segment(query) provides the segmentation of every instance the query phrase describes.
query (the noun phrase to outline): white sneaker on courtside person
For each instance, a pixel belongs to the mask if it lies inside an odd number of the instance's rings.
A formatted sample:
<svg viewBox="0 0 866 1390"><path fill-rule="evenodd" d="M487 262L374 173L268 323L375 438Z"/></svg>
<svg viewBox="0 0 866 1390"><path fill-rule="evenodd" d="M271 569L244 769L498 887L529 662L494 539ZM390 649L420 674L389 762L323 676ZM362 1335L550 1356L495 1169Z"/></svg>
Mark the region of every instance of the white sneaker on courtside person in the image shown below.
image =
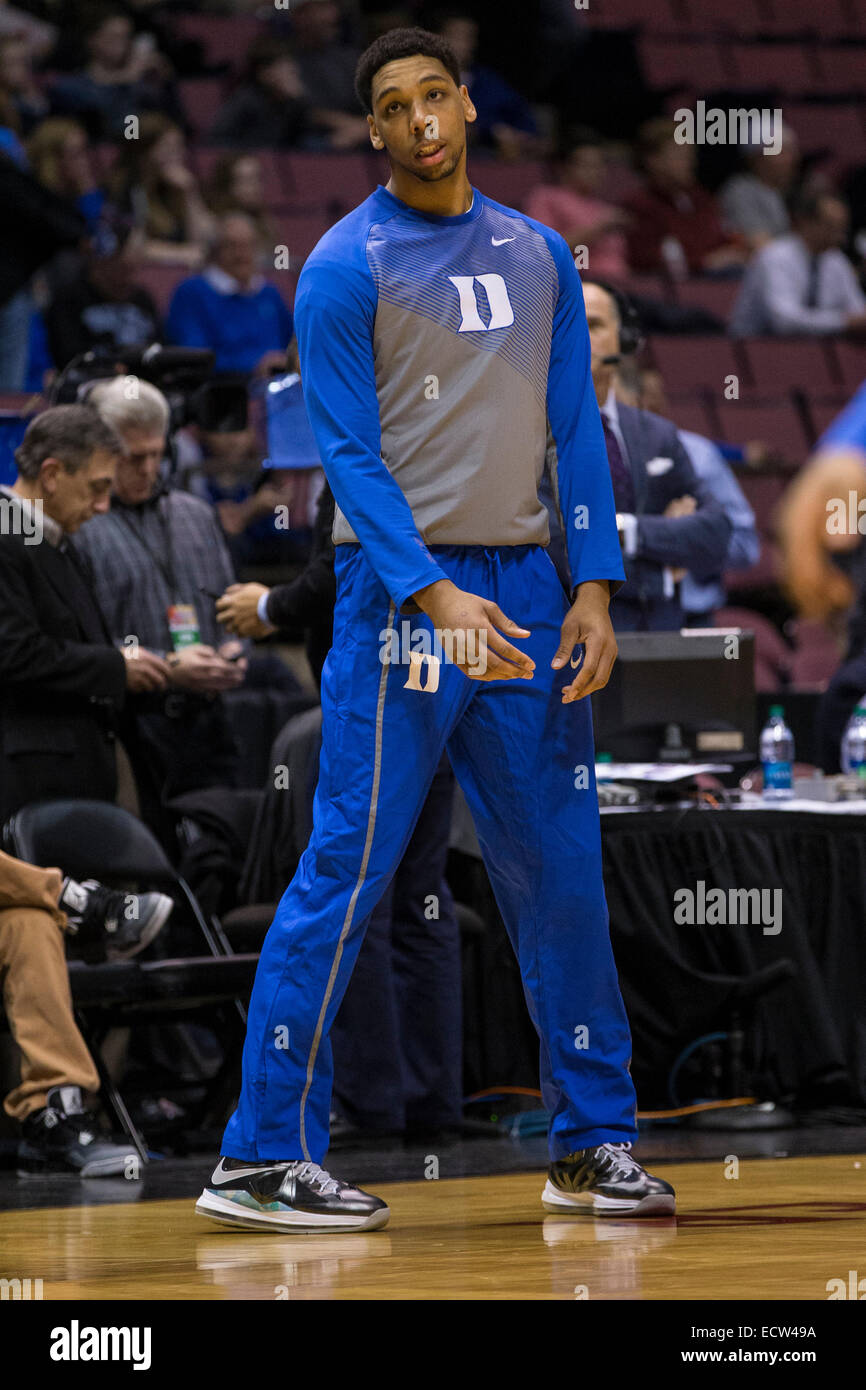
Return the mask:
<svg viewBox="0 0 866 1390"><path fill-rule="evenodd" d="M317 1164L301 1160L261 1163L223 1157L195 1206L197 1214L223 1225L265 1232L326 1232L371 1231L385 1226L391 1213L386 1203L356 1187L333 1178Z"/></svg>

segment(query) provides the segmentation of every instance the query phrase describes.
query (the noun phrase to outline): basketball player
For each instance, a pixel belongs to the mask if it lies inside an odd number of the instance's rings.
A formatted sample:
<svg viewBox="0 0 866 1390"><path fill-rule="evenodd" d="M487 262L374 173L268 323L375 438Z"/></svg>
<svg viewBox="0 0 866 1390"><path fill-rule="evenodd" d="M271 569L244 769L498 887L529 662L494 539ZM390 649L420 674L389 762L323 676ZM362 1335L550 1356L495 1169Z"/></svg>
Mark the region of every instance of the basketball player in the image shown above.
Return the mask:
<svg viewBox="0 0 866 1390"><path fill-rule="evenodd" d="M295 316L307 408L337 508L334 531L338 588L333 642L322 680L323 742L311 840L265 940L250 1005L241 1097L223 1138L223 1156L196 1208L209 1219L258 1230L369 1230L386 1224L386 1204L324 1172L332 1072L328 1035L360 947L367 920L402 856L444 747L468 799L499 906L519 961L531 1016L540 1036L542 1091L551 1115L545 1209L636 1216L672 1213L674 1189L644 1171L630 1153L636 1130L630 1037L612 956L603 888L590 704L585 697L606 684L617 653L607 603L624 579L608 461L593 387L581 284L567 243L549 228L480 194L466 179L466 124L477 116L449 44L422 29L396 29L377 39L359 60L356 81L375 149L388 151L392 178L322 237L299 277ZM570 604L546 553L549 522L538 496L549 423L574 591Z"/></svg>

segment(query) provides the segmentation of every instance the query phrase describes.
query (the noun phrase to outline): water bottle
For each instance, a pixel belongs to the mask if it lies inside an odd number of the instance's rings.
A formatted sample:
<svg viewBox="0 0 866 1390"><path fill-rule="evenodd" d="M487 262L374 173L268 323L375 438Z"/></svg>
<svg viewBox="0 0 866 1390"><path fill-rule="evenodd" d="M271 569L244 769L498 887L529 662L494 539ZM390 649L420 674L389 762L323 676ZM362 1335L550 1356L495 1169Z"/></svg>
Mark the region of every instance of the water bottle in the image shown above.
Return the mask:
<svg viewBox="0 0 866 1390"><path fill-rule="evenodd" d="M793 735L785 722L783 706L775 705L770 708L768 721L760 735L760 756L763 775L763 798L768 801L779 801L793 797L793 767L795 753Z"/></svg>
<svg viewBox="0 0 866 1390"><path fill-rule="evenodd" d="M840 760L843 772L855 776L866 785L866 696L863 701L858 704L847 724L842 739Z"/></svg>

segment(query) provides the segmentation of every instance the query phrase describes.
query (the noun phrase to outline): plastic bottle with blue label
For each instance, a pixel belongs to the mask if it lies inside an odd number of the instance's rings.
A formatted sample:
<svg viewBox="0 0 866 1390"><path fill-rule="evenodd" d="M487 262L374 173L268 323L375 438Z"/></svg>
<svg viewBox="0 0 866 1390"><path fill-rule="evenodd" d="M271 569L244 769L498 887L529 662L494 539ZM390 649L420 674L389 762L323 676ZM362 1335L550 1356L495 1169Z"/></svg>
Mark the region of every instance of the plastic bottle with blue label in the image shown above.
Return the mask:
<svg viewBox="0 0 866 1390"><path fill-rule="evenodd" d="M848 722L842 738L840 760L842 769L845 774L856 776L863 785L863 794L866 795L866 696L858 704Z"/></svg>
<svg viewBox="0 0 866 1390"><path fill-rule="evenodd" d="M795 752L793 735L785 722L784 709L781 705L775 705L770 708L768 721L760 735L760 756L763 775L763 800L768 801L778 801L793 798L793 771Z"/></svg>

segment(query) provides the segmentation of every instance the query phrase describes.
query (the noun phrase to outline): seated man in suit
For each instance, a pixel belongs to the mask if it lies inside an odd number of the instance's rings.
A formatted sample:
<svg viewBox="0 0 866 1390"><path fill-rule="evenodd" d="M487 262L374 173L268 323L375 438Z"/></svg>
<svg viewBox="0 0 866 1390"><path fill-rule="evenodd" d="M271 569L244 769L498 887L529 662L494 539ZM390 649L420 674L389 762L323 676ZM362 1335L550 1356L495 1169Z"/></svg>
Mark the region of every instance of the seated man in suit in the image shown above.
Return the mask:
<svg viewBox="0 0 866 1390"><path fill-rule="evenodd" d="M617 400L615 389L616 370L624 353L637 351L641 342L633 306L618 291L600 282L585 280L583 289L591 347L591 371L606 438L627 580L611 602L610 611L615 631L679 629L684 623L678 583L687 570L700 582L720 574L731 534L731 521L697 476L672 422Z"/></svg>
<svg viewBox="0 0 866 1390"><path fill-rule="evenodd" d="M94 513L107 511L115 466L123 447L116 433L87 406L65 405L46 410L31 422L15 455L19 474L13 487L0 487L3 516L0 538L0 823L31 800L68 797L114 800L117 786L115 724L127 691L161 689L169 676L165 661L139 647L132 661L112 645L95 601L87 570L67 540Z"/></svg>

